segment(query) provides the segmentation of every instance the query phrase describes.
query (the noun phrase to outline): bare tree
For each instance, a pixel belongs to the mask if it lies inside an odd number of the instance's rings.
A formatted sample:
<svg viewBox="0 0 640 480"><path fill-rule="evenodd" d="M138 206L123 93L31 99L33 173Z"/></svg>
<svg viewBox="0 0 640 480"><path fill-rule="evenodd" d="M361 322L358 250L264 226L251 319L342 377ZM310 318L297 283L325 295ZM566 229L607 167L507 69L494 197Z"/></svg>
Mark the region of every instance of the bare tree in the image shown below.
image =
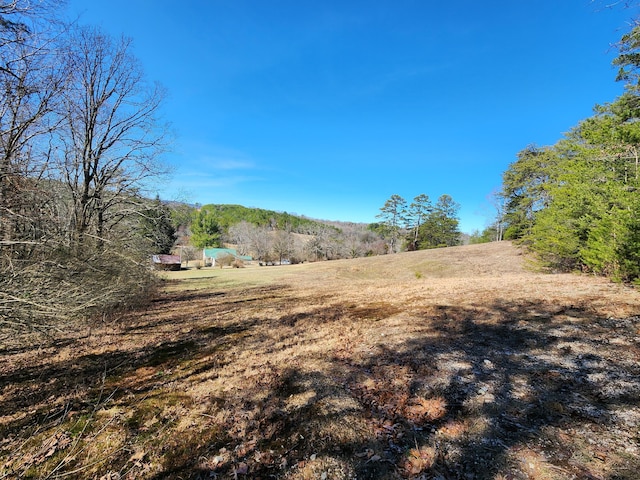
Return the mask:
<svg viewBox="0 0 640 480"><path fill-rule="evenodd" d="M256 227L250 223L245 221L242 221L234 225L231 225L228 230L229 241L237 246L237 250L240 255L251 255L252 241Z"/></svg>
<svg viewBox="0 0 640 480"><path fill-rule="evenodd" d="M491 204L495 210L495 241L502 241L504 232L505 225L506 201L505 197L501 194L499 190L494 190L488 197Z"/></svg>
<svg viewBox="0 0 640 480"><path fill-rule="evenodd" d="M267 227L255 227L252 232L251 249L254 253L256 258L260 260L271 261L271 258L273 242L272 234Z"/></svg>
<svg viewBox="0 0 640 480"><path fill-rule="evenodd" d="M241 255L251 255L259 260L271 261L274 247L274 234L269 227L263 226L259 226L243 221L229 227L228 239L237 246L238 253Z"/></svg>
<svg viewBox="0 0 640 480"><path fill-rule="evenodd" d="M59 32L56 22L44 17L47 8L59 2L32 2L15 0L0 2L0 240L3 246L39 241L43 235L39 228L48 222L34 222L33 215L41 216L44 210L42 204L45 199L44 191L36 182L47 173L47 156L49 149L46 137L56 127L52 115L66 79L66 73L62 67L55 44L55 39Z"/></svg>
<svg viewBox="0 0 640 480"><path fill-rule="evenodd" d="M191 260L195 260L202 257L202 250L199 250L194 247L190 246L180 246L180 252L181 262L185 262L185 266L188 267Z"/></svg>
<svg viewBox="0 0 640 480"><path fill-rule="evenodd" d="M73 215L70 220L73 243L78 246L84 244L88 236L95 237L100 247L107 227L112 227L141 207L134 201L147 182L166 172L158 159L165 146L166 130L158 121L158 113L165 93L157 84L151 85L145 81L140 65L131 53L131 40L126 38L115 40L93 28L78 28L70 38L68 50L72 70L71 83L65 91L64 102L64 127L59 138L61 153L59 171L73 199Z"/></svg>
<svg viewBox="0 0 640 480"><path fill-rule="evenodd" d="M278 259L281 265L284 258L290 260L289 256L290 257L293 251L294 243L292 234L284 230L277 230L274 234L273 242L272 246L274 254Z"/></svg>
<svg viewBox="0 0 640 480"><path fill-rule="evenodd" d="M144 299L153 284L146 257L142 254L140 236L133 235L140 217L131 215L149 207L137 194L147 181L163 171L156 159L163 147L164 131L159 127L156 118L163 90L145 83L138 64L130 54L128 40L116 42L92 29L76 29L73 36L49 14L63 1L49 0L0 1L0 327L36 328L74 316L88 317L93 312L101 312ZM106 238L105 231L118 224L125 234L120 244ZM100 239L90 245L83 240L92 237ZM76 248L81 245L100 248Z"/></svg>
<svg viewBox="0 0 640 480"><path fill-rule="evenodd" d="M346 232L344 235L344 245L345 255L349 258L355 258L359 257L363 255L363 244L361 240L358 232L353 231L351 232Z"/></svg>
<svg viewBox="0 0 640 480"><path fill-rule="evenodd" d="M315 228L314 236L307 242L306 247L309 258L314 261L335 259L339 257L338 240L335 238L336 230L328 225L320 225Z"/></svg>

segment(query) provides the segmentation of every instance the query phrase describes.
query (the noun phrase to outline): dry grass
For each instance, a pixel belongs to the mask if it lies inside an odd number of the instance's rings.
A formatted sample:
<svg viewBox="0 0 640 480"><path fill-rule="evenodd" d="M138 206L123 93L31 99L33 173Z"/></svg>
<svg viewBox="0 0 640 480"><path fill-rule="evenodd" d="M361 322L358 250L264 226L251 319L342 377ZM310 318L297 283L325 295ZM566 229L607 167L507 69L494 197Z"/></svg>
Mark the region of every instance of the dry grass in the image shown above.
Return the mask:
<svg viewBox="0 0 640 480"><path fill-rule="evenodd" d="M33 345L20 338L6 338L0 348L0 478L245 478L336 479L346 478L633 479L640 467L640 366L640 295L635 290L598 278L573 275L544 275L524 270L522 254L507 242L354 260L276 267L192 271L192 279L179 272L169 279L163 294L147 309Z"/></svg>

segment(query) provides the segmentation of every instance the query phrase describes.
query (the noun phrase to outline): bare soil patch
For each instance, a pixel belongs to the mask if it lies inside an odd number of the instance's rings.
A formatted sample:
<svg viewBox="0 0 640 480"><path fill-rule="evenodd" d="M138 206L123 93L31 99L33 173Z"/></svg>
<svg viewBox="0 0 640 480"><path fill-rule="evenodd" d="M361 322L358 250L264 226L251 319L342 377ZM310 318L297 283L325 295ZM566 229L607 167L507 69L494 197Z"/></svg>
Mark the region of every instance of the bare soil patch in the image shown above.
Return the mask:
<svg viewBox="0 0 640 480"><path fill-rule="evenodd" d="M640 294L634 289L583 275L546 275L527 270L520 251L507 242L370 258L280 267L210 271L196 279L171 279L149 308L58 333L48 338L0 336L0 478L184 479L188 478L387 479L413 478L464 479L635 479L640 469Z"/></svg>

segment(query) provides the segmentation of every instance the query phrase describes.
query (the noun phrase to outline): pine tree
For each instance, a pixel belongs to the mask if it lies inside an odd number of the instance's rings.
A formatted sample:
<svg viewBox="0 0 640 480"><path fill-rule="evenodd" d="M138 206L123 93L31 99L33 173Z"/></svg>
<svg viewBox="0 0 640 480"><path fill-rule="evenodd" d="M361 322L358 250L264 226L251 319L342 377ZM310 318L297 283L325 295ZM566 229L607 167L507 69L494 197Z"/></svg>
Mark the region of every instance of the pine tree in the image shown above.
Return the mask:
<svg viewBox="0 0 640 480"><path fill-rule="evenodd" d="M420 249L454 246L460 244L460 237L458 213L460 206L453 199L450 195L445 194L440 196L432 211L428 214L424 224L420 227L420 231L418 237L418 244Z"/></svg>

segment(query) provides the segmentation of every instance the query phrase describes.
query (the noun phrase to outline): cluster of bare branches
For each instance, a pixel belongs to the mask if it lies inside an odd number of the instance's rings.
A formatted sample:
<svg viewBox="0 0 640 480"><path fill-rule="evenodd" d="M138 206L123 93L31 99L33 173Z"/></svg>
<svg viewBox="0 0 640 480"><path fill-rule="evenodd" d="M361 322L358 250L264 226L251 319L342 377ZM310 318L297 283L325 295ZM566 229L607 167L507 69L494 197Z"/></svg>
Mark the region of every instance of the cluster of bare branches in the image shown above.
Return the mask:
<svg viewBox="0 0 640 480"><path fill-rule="evenodd" d="M65 321L74 317L86 317L93 314L109 311L118 306L135 304L146 297L141 294L152 288L154 283L150 272L144 260L123 256L118 249L107 248L100 250L94 250L90 257L65 256L60 251L41 256L42 261L9 263L3 267L3 275L0 279L0 318L4 327L10 327L12 331L34 330L46 333L61 329Z"/></svg>
<svg viewBox="0 0 640 480"><path fill-rule="evenodd" d="M136 241L132 238L141 212L149 208L143 193L153 180L166 172L159 159L165 147L166 130L157 117L164 95L163 88L146 81L140 65L131 53L131 40L114 39L91 27L65 24L55 16L63 0L0 0L0 326L48 326L52 321L84 314L93 309L122 303L133 292L146 288L146 275L140 275Z"/></svg>
<svg viewBox="0 0 640 480"><path fill-rule="evenodd" d="M285 261L295 263L306 261L312 261L331 260L343 258L353 258L381 254L385 254L385 242L379 235L368 229L366 224L361 224L342 222L328 222L324 224L319 224L309 229L307 234L299 234L283 230L273 229L266 226L259 226L243 221L229 227L225 239L236 246L240 255L248 255L260 261L281 263Z"/></svg>

